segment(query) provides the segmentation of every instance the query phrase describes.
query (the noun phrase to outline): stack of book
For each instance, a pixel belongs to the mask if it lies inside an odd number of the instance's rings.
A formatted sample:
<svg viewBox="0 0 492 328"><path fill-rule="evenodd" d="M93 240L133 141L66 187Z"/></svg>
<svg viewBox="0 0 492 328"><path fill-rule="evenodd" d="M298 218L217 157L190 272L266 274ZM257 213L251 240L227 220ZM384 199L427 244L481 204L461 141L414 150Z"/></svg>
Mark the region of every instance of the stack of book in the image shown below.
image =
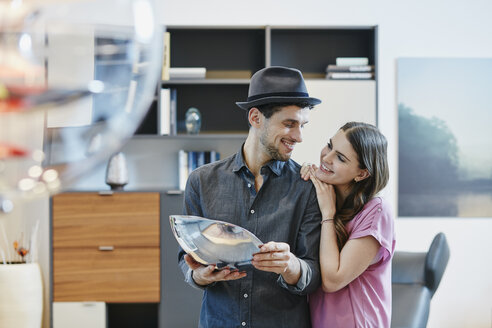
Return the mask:
<svg viewBox="0 0 492 328"><path fill-rule="evenodd" d="M336 80L345 79L374 79L374 66L369 64L368 58L364 57L337 57L336 60L336 65L328 64L326 71L327 71L326 78L329 79L338 79Z"/></svg>
<svg viewBox="0 0 492 328"><path fill-rule="evenodd" d="M207 164L212 163L220 159L220 153L212 150L208 151L193 151L179 150L179 161L178 165L179 169L179 186L180 190L185 190L187 180L190 173L195 169L203 165Z"/></svg>

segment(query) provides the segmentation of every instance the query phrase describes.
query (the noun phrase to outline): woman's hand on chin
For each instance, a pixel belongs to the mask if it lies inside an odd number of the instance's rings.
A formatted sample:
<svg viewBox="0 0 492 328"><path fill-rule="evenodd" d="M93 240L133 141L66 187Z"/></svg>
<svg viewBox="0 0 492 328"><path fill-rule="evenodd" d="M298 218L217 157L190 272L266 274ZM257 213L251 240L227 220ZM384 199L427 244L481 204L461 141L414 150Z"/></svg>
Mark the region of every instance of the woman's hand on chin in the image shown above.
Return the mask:
<svg viewBox="0 0 492 328"><path fill-rule="evenodd" d="M317 195L318 202L322 215L323 219L334 218L336 211L336 195L334 186L323 182L316 178L315 174L315 170L312 166L309 169L309 176L315 187Z"/></svg>
<svg viewBox="0 0 492 328"><path fill-rule="evenodd" d="M311 175L314 175L314 173L317 169L317 167L315 164L304 162L306 163L303 163L300 171L300 175L302 179L306 181L310 179Z"/></svg>

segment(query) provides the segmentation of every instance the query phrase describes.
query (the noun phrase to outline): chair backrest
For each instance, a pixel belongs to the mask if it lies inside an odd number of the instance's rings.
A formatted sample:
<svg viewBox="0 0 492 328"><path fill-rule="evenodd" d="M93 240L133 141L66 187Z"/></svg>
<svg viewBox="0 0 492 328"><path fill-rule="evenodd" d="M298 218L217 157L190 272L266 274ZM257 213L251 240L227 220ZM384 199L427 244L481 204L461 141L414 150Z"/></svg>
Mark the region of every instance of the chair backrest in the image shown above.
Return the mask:
<svg viewBox="0 0 492 328"><path fill-rule="evenodd" d="M450 250L445 235L441 232L436 235L433 240L430 247L426 257L425 264L425 277L426 285L431 292L432 296L433 296L439 285L443 275L448 263L450 255Z"/></svg>
<svg viewBox="0 0 492 328"><path fill-rule="evenodd" d="M392 264L392 288L393 294L391 327L396 328L414 328L426 327L430 308L430 301L439 285L448 262L450 254L449 247L444 233L438 233L434 238L429 248L428 252L395 252Z"/></svg>

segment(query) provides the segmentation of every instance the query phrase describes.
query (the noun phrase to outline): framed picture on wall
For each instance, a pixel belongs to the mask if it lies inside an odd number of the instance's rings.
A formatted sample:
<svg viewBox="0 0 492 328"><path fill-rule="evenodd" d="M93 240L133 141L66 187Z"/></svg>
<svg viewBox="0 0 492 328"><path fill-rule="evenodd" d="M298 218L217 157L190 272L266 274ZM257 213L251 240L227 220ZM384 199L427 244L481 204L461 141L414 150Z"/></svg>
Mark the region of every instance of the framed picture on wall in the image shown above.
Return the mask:
<svg viewBox="0 0 492 328"><path fill-rule="evenodd" d="M404 217L492 217L492 94L492 58L400 58L397 63L397 85L399 145L398 156L399 166L398 175L398 215Z"/></svg>

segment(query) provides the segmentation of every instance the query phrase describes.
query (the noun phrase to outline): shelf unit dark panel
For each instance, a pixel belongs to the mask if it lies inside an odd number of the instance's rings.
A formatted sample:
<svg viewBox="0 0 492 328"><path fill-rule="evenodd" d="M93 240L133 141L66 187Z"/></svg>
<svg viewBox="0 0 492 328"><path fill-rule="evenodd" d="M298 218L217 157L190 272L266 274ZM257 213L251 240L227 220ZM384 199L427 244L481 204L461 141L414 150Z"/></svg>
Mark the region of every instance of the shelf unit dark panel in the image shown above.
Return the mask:
<svg viewBox="0 0 492 328"><path fill-rule="evenodd" d="M304 73L312 73L325 74L327 65L330 64L335 64L336 57L368 57L370 65L374 65L376 57L375 48L375 28L359 29L321 29L315 28L311 29L283 28L277 29L272 27L271 32L271 65L274 66L278 65L298 68Z"/></svg>
<svg viewBox="0 0 492 328"><path fill-rule="evenodd" d="M208 70L247 70L253 73L265 66L265 29L261 28L249 29L235 29L199 28L195 29L183 28L168 28L171 38L170 45L171 57L171 67L204 67Z"/></svg>
<svg viewBox="0 0 492 328"><path fill-rule="evenodd" d="M146 328L158 328L158 321L159 303L107 303L107 328L131 328L135 327Z"/></svg>
<svg viewBox="0 0 492 328"><path fill-rule="evenodd" d="M202 117L201 132L206 133L216 133L225 132L246 133L248 130L246 112L238 107L234 102L243 101L247 98L248 88L248 84L228 84L219 86L207 84L191 84L189 85L170 86L177 88L177 133L186 133L185 122L185 113L191 107L197 108L201 113Z"/></svg>
<svg viewBox="0 0 492 328"><path fill-rule="evenodd" d="M158 133L157 128L158 117L157 112L158 101L153 101L146 115L138 128L135 133L137 135L155 135Z"/></svg>

